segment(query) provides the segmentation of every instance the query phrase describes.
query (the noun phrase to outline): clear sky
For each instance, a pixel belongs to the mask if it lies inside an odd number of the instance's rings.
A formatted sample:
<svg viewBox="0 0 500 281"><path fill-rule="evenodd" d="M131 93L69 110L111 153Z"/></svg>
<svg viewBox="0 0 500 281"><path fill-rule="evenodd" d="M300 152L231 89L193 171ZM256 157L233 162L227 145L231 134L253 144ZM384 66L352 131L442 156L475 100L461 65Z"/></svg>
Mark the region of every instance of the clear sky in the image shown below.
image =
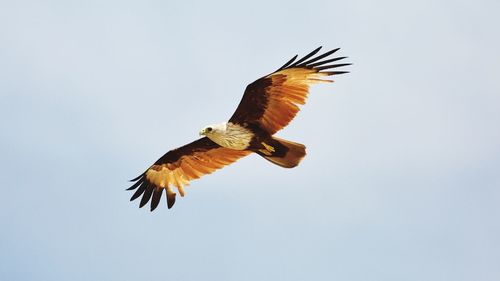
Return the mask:
<svg viewBox="0 0 500 281"><path fill-rule="evenodd" d="M248 1L244 3L204 1L173 4L168 1L0 1L0 177L1 183L0 280L398 280L500 280L500 80L499 1L381 1ZM204 125L228 120L248 83L272 71L296 54L305 54L321 44L327 49L342 47L338 54L349 58L351 74L339 76L334 84L313 86L307 105L279 136L308 145L308 155L296 169L281 169L254 155L192 183L170 211L164 201L154 213L130 201L129 182L165 152L195 139Z"/></svg>

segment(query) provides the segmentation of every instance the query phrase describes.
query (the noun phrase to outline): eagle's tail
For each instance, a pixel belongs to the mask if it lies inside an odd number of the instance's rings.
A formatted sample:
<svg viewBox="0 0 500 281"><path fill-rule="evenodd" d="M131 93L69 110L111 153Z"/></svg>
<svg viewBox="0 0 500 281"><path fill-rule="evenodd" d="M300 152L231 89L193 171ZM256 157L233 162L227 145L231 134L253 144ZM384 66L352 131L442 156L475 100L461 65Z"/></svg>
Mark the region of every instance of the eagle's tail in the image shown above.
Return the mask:
<svg viewBox="0 0 500 281"><path fill-rule="evenodd" d="M306 154L305 145L278 138L273 136L272 141L280 144L276 145L271 144L271 150L267 153L263 153L260 151L257 153L267 160L275 164L285 168L292 168L298 165L301 160L303 159ZM280 146L284 147L284 149L279 149ZM274 151L276 147L277 151Z"/></svg>

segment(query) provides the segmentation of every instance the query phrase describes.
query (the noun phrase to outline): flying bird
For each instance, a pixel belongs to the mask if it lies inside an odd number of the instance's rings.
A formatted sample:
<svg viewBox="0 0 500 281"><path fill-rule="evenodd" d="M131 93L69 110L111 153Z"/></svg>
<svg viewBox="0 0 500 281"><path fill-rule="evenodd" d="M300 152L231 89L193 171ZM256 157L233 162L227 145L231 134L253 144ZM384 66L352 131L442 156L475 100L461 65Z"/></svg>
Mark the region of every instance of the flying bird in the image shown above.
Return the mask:
<svg viewBox="0 0 500 281"><path fill-rule="evenodd" d="M136 190L130 200L132 201L142 196L140 203L141 208L151 200L150 210L153 211L158 205L165 189L168 209L174 205L176 197L175 187L181 196L185 195L184 187L194 180L232 163L245 156L254 153L275 164L285 168L292 168L298 165L306 154L305 145L276 137L274 134L289 124L299 111L299 106L304 104L308 95L310 85L323 82L334 82L325 77L347 73L348 71L333 70L351 63L334 63L347 57L331 57L339 48L317 55L321 46L298 60L296 55L276 71L257 80L246 87L244 94L235 112L228 121L204 127L199 133L201 138L181 147L171 150L161 157L143 173L131 181L136 183L126 190Z"/></svg>

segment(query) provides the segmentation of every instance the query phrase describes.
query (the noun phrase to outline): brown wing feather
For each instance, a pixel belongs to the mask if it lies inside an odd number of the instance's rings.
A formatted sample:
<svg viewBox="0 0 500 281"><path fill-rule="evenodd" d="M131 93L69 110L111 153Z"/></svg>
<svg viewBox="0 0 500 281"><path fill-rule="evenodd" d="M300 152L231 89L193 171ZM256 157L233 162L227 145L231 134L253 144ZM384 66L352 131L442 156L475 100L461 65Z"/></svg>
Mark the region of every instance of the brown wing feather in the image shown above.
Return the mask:
<svg viewBox="0 0 500 281"><path fill-rule="evenodd" d="M300 109L299 106L305 103L309 90L309 86L316 83L334 81L324 79L325 77L340 74L347 73L347 71L323 71L330 69L349 65L351 64L326 64L346 58L347 57L340 57L323 60L340 49L335 49L318 56L313 57L322 47L315 49L315 50L304 57L296 61L297 55L275 72L259 79L248 85L241 101L235 112L228 122L237 123L252 123L257 124L271 135L288 125Z"/></svg>
<svg viewBox="0 0 500 281"><path fill-rule="evenodd" d="M171 208L175 202L176 194L173 187L176 187L180 194L184 197L184 186L189 185L190 181L201 177L236 161L240 158L252 153L248 151L234 150L222 147L213 142L209 139L204 137L182 147L169 151L157 161L145 172L132 181L137 181L128 190L137 189L131 199L134 200L142 195L140 207L144 207L152 197L151 210L152 212L159 204L163 190L166 189L167 202L168 208Z"/></svg>

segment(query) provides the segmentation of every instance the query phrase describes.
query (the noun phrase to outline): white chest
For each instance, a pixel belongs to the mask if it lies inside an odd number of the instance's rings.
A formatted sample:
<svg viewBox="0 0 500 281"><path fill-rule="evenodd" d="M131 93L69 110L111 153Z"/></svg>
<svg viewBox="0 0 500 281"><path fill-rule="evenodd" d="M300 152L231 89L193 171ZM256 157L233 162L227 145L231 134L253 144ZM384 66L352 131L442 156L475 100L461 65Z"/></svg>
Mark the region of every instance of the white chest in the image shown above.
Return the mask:
<svg viewBox="0 0 500 281"><path fill-rule="evenodd" d="M217 131L207 136L213 141L221 146L237 150L243 150L247 148L250 144L250 142L254 134L249 130L236 124L228 123L224 131Z"/></svg>

